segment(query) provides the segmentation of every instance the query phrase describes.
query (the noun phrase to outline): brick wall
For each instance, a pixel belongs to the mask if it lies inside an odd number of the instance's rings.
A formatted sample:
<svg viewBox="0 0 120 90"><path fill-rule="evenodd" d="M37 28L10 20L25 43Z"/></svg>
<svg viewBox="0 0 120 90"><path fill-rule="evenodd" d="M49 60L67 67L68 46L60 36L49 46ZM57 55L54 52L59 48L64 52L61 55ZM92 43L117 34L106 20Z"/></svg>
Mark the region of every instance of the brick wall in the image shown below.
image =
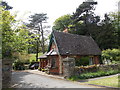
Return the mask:
<svg viewBox="0 0 120 90"><path fill-rule="evenodd" d="M47 66L48 62L47 59L40 59L39 66L42 70L43 69Z"/></svg>
<svg viewBox="0 0 120 90"><path fill-rule="evenodd" d="M99 61L99 57L98 56L94 56L93 63L95 64L99 64L100 62Z"/></svg>
<svg viewBox="0 0 120 90"><path fill-rule="evenodd" d="M60 70L59 63L59 56L55 55L57 56L48 56L48 65L50 66L49 71L50 74L59 74L59 68ZM53 58L57 59L56 60L55 64L57 64L55 66L57 67L51 67L52 59Z"/></svg>

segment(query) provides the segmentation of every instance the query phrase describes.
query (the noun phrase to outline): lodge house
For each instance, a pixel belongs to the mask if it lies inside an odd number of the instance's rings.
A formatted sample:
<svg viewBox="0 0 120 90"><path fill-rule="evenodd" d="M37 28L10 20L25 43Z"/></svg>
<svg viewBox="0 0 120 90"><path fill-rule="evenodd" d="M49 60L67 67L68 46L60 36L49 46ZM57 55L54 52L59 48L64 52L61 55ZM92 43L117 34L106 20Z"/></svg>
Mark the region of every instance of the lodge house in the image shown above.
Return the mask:
<svg viewBox="0 0 120 90"><path fill-rule="evenodd" d="M40 61L40 66L38 66L42 69L49 68L49 73L54 74L63 74L63 64L62 60L67 57L72 57L76 59L76 60L80 59L79 60L83 57L89 57L89 65L95 64L99 64L100 63L100 59L99 58L101 54L101 51L96 43L91 36L87 36L72 34L64 32L53 31L51 35L51 36L48 49L47 53L44 55L39 57Z"/></svg>

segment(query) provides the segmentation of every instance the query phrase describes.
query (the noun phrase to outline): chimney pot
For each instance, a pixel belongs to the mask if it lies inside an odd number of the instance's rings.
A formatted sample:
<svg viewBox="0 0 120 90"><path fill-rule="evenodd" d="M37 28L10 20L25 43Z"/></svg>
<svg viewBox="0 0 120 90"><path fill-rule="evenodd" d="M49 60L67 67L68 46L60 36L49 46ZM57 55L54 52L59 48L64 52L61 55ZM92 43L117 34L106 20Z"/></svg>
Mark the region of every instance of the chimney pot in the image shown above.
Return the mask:
<svg viewBox="0 0 120 90"><path fill-rule="evenodd" d="M68 33L68 29L66 27L65 30L62 32Z"/></svg>

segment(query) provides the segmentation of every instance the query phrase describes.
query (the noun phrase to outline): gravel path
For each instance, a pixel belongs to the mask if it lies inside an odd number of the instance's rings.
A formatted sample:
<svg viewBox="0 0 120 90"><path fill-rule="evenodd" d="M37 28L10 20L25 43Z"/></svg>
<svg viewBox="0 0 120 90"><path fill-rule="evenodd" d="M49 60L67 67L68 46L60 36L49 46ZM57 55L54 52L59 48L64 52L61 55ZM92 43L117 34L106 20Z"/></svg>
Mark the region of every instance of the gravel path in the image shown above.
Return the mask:
<svg viewBox="0 0 120 90"><path fill-rule="evenodd" d="M94 86L88 85L86 85L82 83L78 83L70 81L59 79L54 78L46 76L40 75L41 74L36 74L25 71L22 71L18 72L13 72L12 75L12 80L11 87L14 88L99 88Z"/></svg>

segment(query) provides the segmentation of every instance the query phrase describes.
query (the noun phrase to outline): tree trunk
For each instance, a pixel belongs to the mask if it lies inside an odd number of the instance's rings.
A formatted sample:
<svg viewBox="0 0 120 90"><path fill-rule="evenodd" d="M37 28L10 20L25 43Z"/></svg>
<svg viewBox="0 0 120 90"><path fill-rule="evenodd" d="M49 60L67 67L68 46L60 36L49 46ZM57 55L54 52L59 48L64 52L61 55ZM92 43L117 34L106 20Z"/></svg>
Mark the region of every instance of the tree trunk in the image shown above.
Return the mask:
<svg viewBox="0 0 120 90"><path fill-rule="evenodd" d="M42 42L41 47L42 45L42 49L43 55L45 53L45 49L44 40L44 34L42 26L42 23L40 23L41 30Z"/></svg>
<svg viewBox="0 0 120 90"><path fill-rule="evenodd" d="M37 38L37 43L36 54L36 61L38 61L38 53L39 47L38 40Z"/></svg>

